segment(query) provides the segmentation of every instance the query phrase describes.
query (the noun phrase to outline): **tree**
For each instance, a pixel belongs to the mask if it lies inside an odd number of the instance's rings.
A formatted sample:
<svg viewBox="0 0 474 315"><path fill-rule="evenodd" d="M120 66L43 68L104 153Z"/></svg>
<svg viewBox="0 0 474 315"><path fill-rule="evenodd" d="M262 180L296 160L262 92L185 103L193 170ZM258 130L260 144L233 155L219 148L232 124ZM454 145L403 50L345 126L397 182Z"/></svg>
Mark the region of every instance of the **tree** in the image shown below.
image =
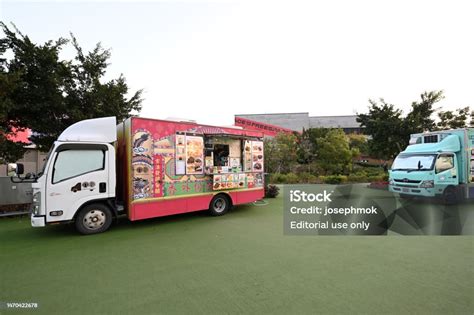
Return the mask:
<svg viewBox="0 0 474 315"><path fill-rule="evenodd" d="M28 36L22 34L18 29L10 30L5 24L0 22L4 35L0 40L0 117L2 118L0 126L0 159L7 161L14 161L23 154L23 147L9 140L7 136L15 130L31 129L34 133L29 139L41 150L47 150L63 130L73 123L85 119L108 116L116 116L119 121L141 111L142 90L139 90L127 97L129 90L123 75L105 82L104 78L110 57L110 51L102 48L99 42L91 52L84 53L75 37L71 34L72 41L62 38L39 45L32 42ZM77 53L74 60L60 60L59 53L70 42ZM10 54L14 56L10 59L6 58Z"/></svg>
<svg viewBox="0 0 474 315"><path fill-rule="evenodd" d="M353 134L348 134L347 136L349 140L349 145L355 156L357 156L361 154L365 155L369 154L369 149L367 136L361 134L351 133Z"/></svg>
<svg viewBox="0 0 474 315"><path fill-rule="evenodd" d="M297 149L298 145L297 140L297 136L293 134L284 133L280 133L275 137L270 139L266 139L264 143L265 161L266 168L267 172L272 173L287 173L291 171L291 167L296 163L297 157Z"/></svg>
<svg viewBox="0 0 474 315"><path fill-rule="evenodd" d="M317 140L323 137L327 134L330 129L326 128L310 128L308 129L303 129L302 133L298 135L298 143L299 143L297 151L298 157L298 162L305 164L309 164L313 161L315 156L317 152Z"/></svg>
<svg viewBox="0 0 474 315"><path fill-rule="evenodd" d="M384 101L384 99L380 99L379 103L369 99L369 114L358 114L357 120L363 128L365 126L365 133L371 136L371 138L368 142L369 151L371 155L378 158L389 159L395 156L408 141L408 139L404 140L405 135L402 130L403 122L402 114L401 110L395 108L393 104L389 104Z"/></svg>
<svg viewBox="0 0 474 315"><path fill-rule="evenodd" d="M264 138L264 157L265 171L268 173L276 173L277 171L279 161L276 159L277 149L277 143L275 139L276 138Z"/></svg>
<svg viewBox="0 0 474 315"><path fill-rule="evenodd" d="M421 102L412 102L411 107L411 111L407 115L404 120L403 127L404 131L409 135L415 133L434 130L435 126L436 126L432 116L435 111L434 105L438 102L445 98L442 91L431 91L429 92L425 92L420 95Z"/></svg>
<svg viewBox="0 0 474 315"><path fill-rule="evenodd" d="M411 111L403 118L401 110L395 108L393 104L388 104L381 98L379 103L369 100L370 105L368 114L358 114L357 120L365 129L365 133L371 137L368 143L370 154L375 157L387 160L393 158L408 145L410 134L431 130L435 129L435 123L432 116L435 111L434 105L444 98L442 91L430 91L420 95L421 101L411 103Z"/></svg>
<svg viewBox="0 0 474 315"><path fill-rule="evenodd" d="M353 153L349 146L349 141L343 130L339 129L330 129L324 137L317 140L318 146L317 160L322 169L328 174L346 174L350 172L352 168L352 161Z"/></svg>
<svg viewBox="0 0 474 315"><path fill-rule="evenodd" d="M9 97L9 92L18 88L19 82L19 75L15 73L12 74L6 73L1 65L4 63L4 59L0 59L0 162L7 161L15 161L21 158L26 150L23 143L14 142L9 140L8 136L15 136L17 131L24 131L24 128L19 128L18 124L15 124L15 121L9 121L7 113L14 107L14 105ZM6 45L0 41L0 56L6 51Z"/></svg>
<svg viewBox="0 0 474 315"><path fill-rule="evenodd" d="M458 108L455 112L451 111L439 111L438 116L440 121L437 124L437 128L441 130L451 129L464 128L469 126L467 122L470 115L471 117L470 125L473 126L474 124L473 115L474 117L474 111L470 111L470 107L465 107L463 108Z"/></svg>

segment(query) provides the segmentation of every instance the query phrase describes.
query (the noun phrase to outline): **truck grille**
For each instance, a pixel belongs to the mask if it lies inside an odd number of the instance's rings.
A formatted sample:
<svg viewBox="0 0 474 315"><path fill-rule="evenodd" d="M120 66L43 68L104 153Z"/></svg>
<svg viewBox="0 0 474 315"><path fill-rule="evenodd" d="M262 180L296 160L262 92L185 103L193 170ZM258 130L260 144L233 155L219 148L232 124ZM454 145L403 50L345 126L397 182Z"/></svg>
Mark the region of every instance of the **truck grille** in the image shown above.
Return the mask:
<svg viewBox="0 0 474 315"><path fill-rule="evenodd" d="M395 182L403 183L414 184L418 184L422 181L418 180L402 179L394 179Z"/></svg>
<svg viewBox="0 0 474 315"><path fill-rule="evenodd" d="M399 184L395 184L395 186L400 187L415 188L419 187L417 186L419 185L413 185Z"/></svg>

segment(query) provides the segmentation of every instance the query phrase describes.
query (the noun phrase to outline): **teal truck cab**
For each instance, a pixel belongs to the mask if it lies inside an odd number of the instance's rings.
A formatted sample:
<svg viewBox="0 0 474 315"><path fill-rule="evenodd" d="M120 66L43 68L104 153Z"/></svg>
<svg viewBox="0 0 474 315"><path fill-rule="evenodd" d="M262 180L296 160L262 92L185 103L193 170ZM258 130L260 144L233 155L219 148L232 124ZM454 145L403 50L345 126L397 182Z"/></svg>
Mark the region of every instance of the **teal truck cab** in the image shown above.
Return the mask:
<svg viewBox="0 0 474 315"><path fill-rule="evenodd" d="M474 198L474 128L459 129L421 133L411 135L408 147L396 157L389 173L389 191L398 193L403 197L441 197L446 203L451 204L463 199Z"/></svg>

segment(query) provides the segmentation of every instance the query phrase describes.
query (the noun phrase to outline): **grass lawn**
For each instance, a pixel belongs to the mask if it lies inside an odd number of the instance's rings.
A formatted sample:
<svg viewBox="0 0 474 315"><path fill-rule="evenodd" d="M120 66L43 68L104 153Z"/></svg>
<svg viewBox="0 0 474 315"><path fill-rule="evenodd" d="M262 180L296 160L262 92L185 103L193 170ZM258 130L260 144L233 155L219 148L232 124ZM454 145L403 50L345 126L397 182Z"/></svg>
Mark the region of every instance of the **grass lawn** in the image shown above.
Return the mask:
<svg viewBox="0 0 474 315"><path fill-rule="evenodd" d="M281 195L266 206L247 205L238 207L224 217L211 217L202 212L131 223L125 219L106 233L93 236L78 236L72 226L55 226L39 229L31 228L27 217L0 220L0 302L38 302L40 308L24 312L36 314L83 314L126 313L149 314L155 313L204 314L242 313L373 314L474 314L474 237L468 236L283 236L282 199ZM0 314L19 314L19 310L0 309Z"/></svg>

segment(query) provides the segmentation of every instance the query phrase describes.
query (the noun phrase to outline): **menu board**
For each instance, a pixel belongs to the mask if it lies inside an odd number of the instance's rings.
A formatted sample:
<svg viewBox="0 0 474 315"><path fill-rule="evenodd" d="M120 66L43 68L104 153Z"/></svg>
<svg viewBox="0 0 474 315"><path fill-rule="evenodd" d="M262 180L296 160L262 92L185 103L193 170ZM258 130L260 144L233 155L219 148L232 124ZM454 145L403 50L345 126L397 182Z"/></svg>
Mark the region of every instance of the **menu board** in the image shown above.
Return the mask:
<svg viewBox="0 0 474 315"><path fill-rule="evenodd" d="M264 157L263 156L263 142L261 141L252 141L252 171L257 172L263 172Z"/></svg>
<svg viewBox="0 0 474 315"><path fill-rule="evenodd" d="M207 174L211 174L213 173L214 165L213 160L213 156L211 152L211 155L205 157L205 173Z"/></svg>
<svg viewBox="0 0 474 315"><path fill-rule="evenodd" d="M256 187L262 187L263 185L263 174L261 173L257 173L256 175L255 173L255 178L254 182Z"/></svg>
<svg viewBox="0 0 474 315"><path fill-rule="evenodd" d="M255 186L254 175L252 173L248 173L250 174L247 174L246 181L247 179L247 184L248 188L254 188Z"/></svg>
<svg viewBox="0 0 474 315"><path fill-rule="evenodd" d="M176 149L176 153L175 157L176 161L176 175L184 175L186 171L185 164L186 166L186 148L185 135L176 135L176 143L175 145Z"/></svg>
<svg viewBox="0 0 474 315"><path fill-rule="evenodd" d="M213 190L219 190L237 188L245 188L246 175L242 173L240 174L230 174L214 175L213 178Z"/></svg>
<svg viewBox="0 0 474 315"><path fill-rule="evenodd" d="M203 158L204 148L203 136L186 136L186 174L203 174L203 164L204 156Z"/></svg>
<svg viewBox="0 0 474 315"><path fill-rule="evenodd" d="M176 167L176 175L193 174L203 174L204 154L204 144L202 136L193 136L182 134L177 134L175 147L176 151L175 157Z"/></svg>
<svg viewBox="0 0 474 315"><path fill-rule="evenodd" d="M248 140L245 140L244 142L243 157L243 170L246 172L251 172L252 170L252 142Z"/></svg>

